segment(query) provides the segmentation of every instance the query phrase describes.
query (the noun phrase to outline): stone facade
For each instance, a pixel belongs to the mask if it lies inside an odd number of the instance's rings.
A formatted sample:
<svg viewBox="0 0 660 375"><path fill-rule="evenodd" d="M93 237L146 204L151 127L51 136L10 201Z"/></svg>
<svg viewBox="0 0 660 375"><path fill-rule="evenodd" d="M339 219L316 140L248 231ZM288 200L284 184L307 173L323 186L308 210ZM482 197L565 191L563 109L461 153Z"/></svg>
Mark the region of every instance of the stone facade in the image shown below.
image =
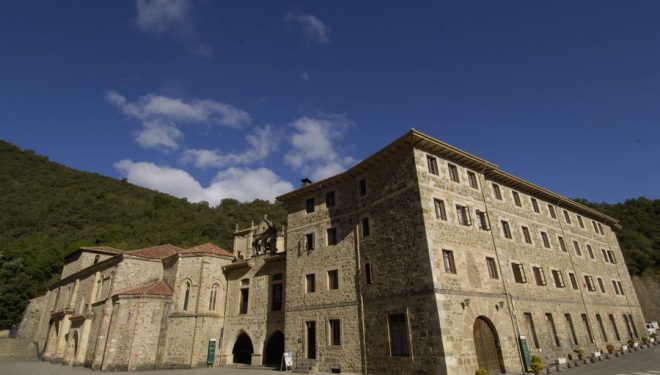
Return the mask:
<svg viewBox="0 0 660 375"><path fill-rule="evenodd" d="M131 370L206 366L210 340L217 344L213 365L279 365L284 351L292 353L296 367L327 372L383 374L468 374L485 367L493 374L523 372L522 342L548 363L582 348L586 353L644 335L644 318L615 235L616 220L500 170L498 166L413 130L347 171L278 197L288 207L287 229L277 229L266 219L245 229L236 229L232 253L207 243L187 250L168 245L130 251L102 247L84 248L67 257L61 280L46 294L30 302L20 329L21 336L35 339L43 359L105 370Z"/></svg>

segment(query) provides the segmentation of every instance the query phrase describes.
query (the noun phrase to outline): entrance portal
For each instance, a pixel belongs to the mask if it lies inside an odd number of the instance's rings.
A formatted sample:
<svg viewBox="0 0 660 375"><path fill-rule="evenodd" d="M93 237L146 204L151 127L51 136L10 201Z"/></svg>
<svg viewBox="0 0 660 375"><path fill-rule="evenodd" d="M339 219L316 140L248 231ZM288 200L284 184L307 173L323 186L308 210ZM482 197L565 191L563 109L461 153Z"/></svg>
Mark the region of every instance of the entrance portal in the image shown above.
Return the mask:
<svg viewBox="0 0 660 375"><path fill-rule="evenodd" d="M307 359L316 359L316 326L315 321L308 321L306 324L307 333L306 331L307 345Z"/></svg>
<svg viewBox="0 0 660 375"><path fill-rule="evenodd" d="M486 317L478 317L475 322L473 328L473 334L478 366L481 368L488 370L489 374L501 374L505 372L500 345L498 337L495 329L491 322Z"/></svg>
<svg viewBox="0 0 660 375"><path fill-rule="evenodd" d="M252 342L249 336L243 331L237 338L232 351L233 357L233 362L236 363L251 364L251 362L253 351L253 347Z"/></svg>
<svg viewBox="0 0 660 375"><path fill-rule="evenodd" d="M280 365L283 353L284 353L284 334L280 331L276 331L270 338L266 346L265 351L265 355L264 364L271 365Z"/></svg>

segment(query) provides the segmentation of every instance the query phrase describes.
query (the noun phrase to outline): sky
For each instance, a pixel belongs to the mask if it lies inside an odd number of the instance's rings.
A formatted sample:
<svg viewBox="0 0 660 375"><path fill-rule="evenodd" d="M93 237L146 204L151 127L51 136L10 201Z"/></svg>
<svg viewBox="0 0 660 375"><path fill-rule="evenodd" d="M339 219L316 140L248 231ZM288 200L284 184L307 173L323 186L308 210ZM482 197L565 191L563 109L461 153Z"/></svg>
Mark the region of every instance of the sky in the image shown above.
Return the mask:
<svg viewBox="0 0 660 375"><path fill-rule="evenodd" d="M276 1L221 2L208 0L54 1L0 1L0 138L71 167L118 178L193 201L206 201L215 206L224 198L268 200L300 186L300 178L322 179L347 169L414 128L499 165L501 169L567 197L612 202L643 196L660 199L660 1Z"/></svg>

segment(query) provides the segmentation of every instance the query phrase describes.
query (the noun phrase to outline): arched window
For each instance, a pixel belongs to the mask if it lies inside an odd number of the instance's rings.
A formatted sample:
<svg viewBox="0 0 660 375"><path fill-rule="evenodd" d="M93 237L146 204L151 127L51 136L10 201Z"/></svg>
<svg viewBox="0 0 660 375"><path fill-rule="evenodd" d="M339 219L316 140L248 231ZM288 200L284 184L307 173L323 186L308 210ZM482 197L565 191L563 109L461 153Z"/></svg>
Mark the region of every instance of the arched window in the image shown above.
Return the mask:
<svg viewBox="0 0 660 375"><path fill-rule="evenodd" d="M216 304L218 288L218 284L214 284L211 289L209 304L209 311L215 311L216 309Z"/></svg>
<svg viewBox="0 0 660 375"><path fill-rule="evenodd" d="M188 309L188 304L189 300L190 292L191 285L189 281L186 281L185 283L184 290L183 309L185 311L189 310Z"/></svg>

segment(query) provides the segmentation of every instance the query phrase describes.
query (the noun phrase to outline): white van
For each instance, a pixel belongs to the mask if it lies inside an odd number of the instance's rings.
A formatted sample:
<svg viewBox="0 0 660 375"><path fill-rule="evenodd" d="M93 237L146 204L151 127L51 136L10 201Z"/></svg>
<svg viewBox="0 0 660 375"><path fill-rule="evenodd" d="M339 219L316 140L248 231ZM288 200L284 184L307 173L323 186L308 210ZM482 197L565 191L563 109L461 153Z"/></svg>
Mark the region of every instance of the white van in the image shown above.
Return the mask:
<svg viewBox="0 0 660 375"><path fill-rule="evenodd" d="M654 324L652 323L646 323L646 329L648 334L650 335L656 333L656 328Z"/></svg>

